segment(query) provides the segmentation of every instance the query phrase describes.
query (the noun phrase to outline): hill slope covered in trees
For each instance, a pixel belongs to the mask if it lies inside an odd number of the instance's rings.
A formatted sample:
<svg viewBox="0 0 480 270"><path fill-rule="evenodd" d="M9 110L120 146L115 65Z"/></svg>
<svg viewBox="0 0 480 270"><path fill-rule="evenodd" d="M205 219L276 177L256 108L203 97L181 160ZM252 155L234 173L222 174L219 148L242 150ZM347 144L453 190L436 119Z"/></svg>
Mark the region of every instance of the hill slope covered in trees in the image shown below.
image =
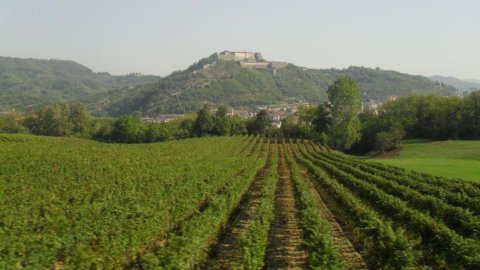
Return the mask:
<svg viewBox="0 0 480 270"><path fill-rule="evenodd" d="M473 89L480 89L480 82L473 80L461 80L453 77L449 77L436 75L430 77L431 80L437 82L443 83L457 88L462 91L469 91Z"/></svg>
<svg viewBox="0 0 480 270"><path fill-rule="evenodd" d="M326 100L326 90L338 77L349 76L355 79L362 93L361 98L366 101L371 99L381 101L393 96L402 96L411 93L439 93L444 95L455 94L456 88L433 82L424 76L414 76L397 72L360 67L351 67L347 69L309 69L290 64L286 67L278 70L275 76L268 70L243 69L237 62L219 60L216 53L192 65L185 70L174 72L166 77L130 75L122 76L114 76L107 73L97 73L73 61L25 59L5 57L0 57L0 111L15 109L24 111L33 108L58 102L84 102L93 113L100 115L121 115L135 113L152 116L165 113L183 113L196 111L204 104L209 104L213 107L224 105L239 109L252 109L259 105L273 105L306 101L312 103L318 103Z"/></svg>
<svg viewBox="0 0 480 270"><path fill-rule="evenodd" d="M140 85L132 89L115 90L97 95L91 107L97 114L116 115L128 114L136 112L151 116L164 113L182 113L196 111L204 104L215 106L226 105L235 108L251 109L259 105L269 105L302 101L317 103L325 101L327 88L336 79L343 76L349 76L356 80L361 91L363 100L377 100L381 101L393 96L402 96L411 93L439 93L443 95L455 94L456 88L433 82L424 76L415 76L392 71L359 67L351 67L347 69L311 69L299 67L291 64L284 68L278 70L275 76L268 70L244 69L236 62L218 60L217 55L213 54L209 57L201 60L183 71L177 71L162 79L150 84Z"/></svg>
<svg viewBox="0 0 480 270"><path fill-rule="evenodd" d="M84 66L72 61L60 60L50 60L28 59L5 57L0 57L0 111L12 109L23 110L33 107L67 101L78 101L91 94L103 92L119 88L132 87L138 84L144 84L160 79L156 76L142 76L135 74L123 76L114 76L107 73L96 73Z"/></svg>

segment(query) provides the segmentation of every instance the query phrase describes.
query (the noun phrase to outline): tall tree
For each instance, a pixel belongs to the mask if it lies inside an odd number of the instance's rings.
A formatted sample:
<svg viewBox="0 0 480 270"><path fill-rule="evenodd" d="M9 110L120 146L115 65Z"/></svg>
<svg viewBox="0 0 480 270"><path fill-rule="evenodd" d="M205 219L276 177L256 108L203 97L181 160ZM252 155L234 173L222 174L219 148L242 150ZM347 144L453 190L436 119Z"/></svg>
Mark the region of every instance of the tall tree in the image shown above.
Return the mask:
<svg viewBox="0 0 480 270"><path fill-rule="evenodd" d="M321 104L316 108L315 113L315 117L312 123L315 128L316 131L320 133L326 133L328 130L331 124L332 120L332 107L330 103L328 102L324 102L326 103Z"/></svg>
<svg viewBox="0 0 480 270"><path fill-rule="evenodd" d="M331 104L331 125L329 126L328 133L330 140L333 146L341 150L348 150L353 144L359 140L361 135L360 130L361 127L358 114L359 114L361 107L360 93L355 81L351 78L347 77L343 77L336 80L328 89L328 97Z"/></svg>
<svg viewBox="0 0 480 270"><path fill-rule="evenodd" d="M133 116L124 116L119 118L113 123L112 138L113 141L125 143L139 143L144 142L144 136L146 127L144 123L138 118Z"/></svg>
<svg viewBox="0 0 480 270"><path fill-rule="evenodd" d="M215 116L220 117L222 118L227 116L227 107L225 106L220 106L217 110L215 114Z"/></svg>
<svg viewBox="0 0 480 270"><path fill-rule="evenodd" d="M197 113L197 117L193 125L193 131L196 136L203 136L211 133L212 130L214 126L214 123L213 118L210 112L208 105L204 105Z"/></svg>
<svg viewBox="0 0 480 270"><path fill-rule="evenodd" d="M468 138L473 138L477 139L480 138L480 90L473 91L464 99L463 112L463 127L465 134L464 136Z"/></svg>
<svg viewBox="0 0 480 270"><path fill-rule="evenodd" d="M217 110L214 117L213 118L213 123L212 134L221 136L224 135L229 135L230 133L230 125L229 120L227 116L227 108L224 106L220 106Z"/></svg>
<svg viewBox="0 0 480 270"><path fill-rule="evenodd" d="M86 135L88 131L91 119L91 118L83 104L78 103L76 104L72 104L70 107L70 115L69 120L72 124L72 132L75 133L82 135Z"/></svg>
<svg viewBox="0 0 480 270"><path fill-rule="evenodd" d="M266 110L260 110L262 111L258 112L255 118L254 125L255 133L259 134L263 134L266 133L269 129L271 123L270 118Z"/></svg>

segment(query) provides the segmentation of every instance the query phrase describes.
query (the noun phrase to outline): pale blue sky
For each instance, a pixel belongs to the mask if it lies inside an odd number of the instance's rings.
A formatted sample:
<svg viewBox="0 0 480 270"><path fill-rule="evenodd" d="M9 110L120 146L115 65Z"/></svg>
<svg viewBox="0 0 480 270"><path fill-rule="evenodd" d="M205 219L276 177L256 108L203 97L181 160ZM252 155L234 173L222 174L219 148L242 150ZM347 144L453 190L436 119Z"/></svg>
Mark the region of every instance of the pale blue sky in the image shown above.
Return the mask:
<svg viewBox="0 0 480 270"><path fill-rule="evenodd" d="M184 69L193 62L223 49L261 51L266 59L287 61L302 66L317 68L344 68L353 65L391 69L412 74L431 75L437 74L480 79L480 0L417 0L389 1L385 0L303 1L234 1L230 0L216 1L176 1L68 0L0 0L0 56L71 59L98 71L105 71L115 74L138 72L149 74L166 75L175 70Z"/></svg>

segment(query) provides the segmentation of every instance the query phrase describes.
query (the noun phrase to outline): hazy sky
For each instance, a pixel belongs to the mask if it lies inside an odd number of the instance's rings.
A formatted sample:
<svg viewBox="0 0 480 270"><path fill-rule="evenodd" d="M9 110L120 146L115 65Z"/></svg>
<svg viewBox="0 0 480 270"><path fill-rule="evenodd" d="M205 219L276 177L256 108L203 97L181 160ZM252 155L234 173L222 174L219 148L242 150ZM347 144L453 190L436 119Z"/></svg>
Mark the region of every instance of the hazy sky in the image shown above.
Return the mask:
<svg viewBox="0 0 480 270"><path fill-rule="evenodd" d="M266 59L287 61L302 66L317 68L345 68L352 65L391 69L412 74L431 75L437 74L480 79L480 0L414 0L390 1L386 0L316 1L244 1L223 1L181 0L162 1L82 0L75 1L63 0L0 0L0 55L27 58L53 58L74 60L97 71L105 71L115 74L138 72L149 74L166 75L175 70L183 69L194 62L213 53L227 49L260 51Z"/></svg>

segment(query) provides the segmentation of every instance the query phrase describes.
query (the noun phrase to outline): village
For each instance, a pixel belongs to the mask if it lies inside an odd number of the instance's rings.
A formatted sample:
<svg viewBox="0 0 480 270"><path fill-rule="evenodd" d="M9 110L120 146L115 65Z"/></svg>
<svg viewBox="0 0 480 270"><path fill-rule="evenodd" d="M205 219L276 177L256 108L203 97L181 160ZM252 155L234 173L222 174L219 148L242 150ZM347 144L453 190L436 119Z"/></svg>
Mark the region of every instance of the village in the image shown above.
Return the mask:
<svg viewBox="0 0 480 270"><path fill-rule="evenodd" d="M252 110L242 109L238 109L230 108L227 114L229 116L237 116L243 119L248 119L253 117L262 110L265 110L268 114L271 121L272 127L280 128L283 119L290 117L293 123L297 123L298 119L298 110L300 106L308 107L312 106L306 102L298 102L298 103L278 105L267 106L267 105L262 106L258 106ZM160 114L154 117L146 116L141 118L142 121L152 123L164 123L168 122L173 121L186 115L187 114ZM213 113L217 110L214 108L210 111Z"/></svg>
<svg viewBox="0 0 480 270"><path fill-rule="evenodd" d="M230 108L227 114L229 116L237 116L243 119L248 119L253 117L262 110L264 110L268 113L272 127L280 128L282 124L282 119L288 118L293 124L297 124L299 118L298 111L300 107L304 107L308 108L313 105L311 103L299 101L291 104L269 105L256 106L254 110ZM142 121L152 123L164 123L176 120L181 117L186 116L186 114L160 114L156 116L146 116L141 118ZM363 101L361 111L369 110L378 115L378 110L382 104L382 102L375 100ZM216 110L216 108L212 108L211 111L213 114ZM393 97L388 100L394 100L397 98Z"/></svg>

